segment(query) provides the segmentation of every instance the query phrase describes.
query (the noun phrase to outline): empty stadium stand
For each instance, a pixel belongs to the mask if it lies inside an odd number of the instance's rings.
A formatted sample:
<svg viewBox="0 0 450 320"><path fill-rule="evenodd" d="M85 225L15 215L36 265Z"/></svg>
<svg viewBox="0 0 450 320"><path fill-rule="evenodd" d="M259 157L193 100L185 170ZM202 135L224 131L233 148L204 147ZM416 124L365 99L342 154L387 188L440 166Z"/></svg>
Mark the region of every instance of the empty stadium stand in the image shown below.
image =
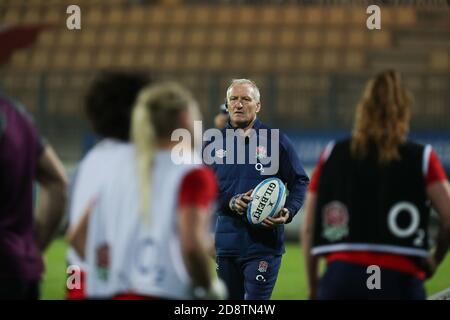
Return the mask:
<svg viewBox="0 0 450 320"><path fill-rule="evenodd" d="M389 6L382 8L382 29L370 31L365 27L367 16L365 7L266 4L261 6L227 4L183 1L77 0L0 0L0 26L41 25L47 26L33 46L16 52L6 66L1 67L0 86L24 102L38 117L72 119L81 118L82 98L92 76L96 71L107 68L147 70L160 78L176 79L184 83L195 92L207 120L211 121L218 104L222 102L229 79L243 76L257 78L262 90L263 103L268 105L262 115L269 121L278 121L288 128L311 129L334 128L348 128L352 123L354 108L366 79L375 72L385 68L395 68L403 73L416 98L414 110L413 128L449 130L450 85L450 12L448 8ZM81 30L66 29L66 6L75 3L81 8Z"/></svg>

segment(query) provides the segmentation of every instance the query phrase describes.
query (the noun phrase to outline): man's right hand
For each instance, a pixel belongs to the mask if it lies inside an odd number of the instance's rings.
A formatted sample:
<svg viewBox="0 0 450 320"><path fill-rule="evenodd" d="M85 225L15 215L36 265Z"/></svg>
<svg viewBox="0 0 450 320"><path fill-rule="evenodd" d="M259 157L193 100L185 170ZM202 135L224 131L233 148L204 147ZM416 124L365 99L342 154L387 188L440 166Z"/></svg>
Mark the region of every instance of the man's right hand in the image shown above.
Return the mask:
<svg viewBox="0 0 450 320"><path fill-rule="evenodd" d="M243 194L239 194L232 197L230 201L229 206L231 210L236 212L241 215L245 213L246 212L248 207L248 203L249 203L253 200L251 196L253 189L250 190Z"/></svg>

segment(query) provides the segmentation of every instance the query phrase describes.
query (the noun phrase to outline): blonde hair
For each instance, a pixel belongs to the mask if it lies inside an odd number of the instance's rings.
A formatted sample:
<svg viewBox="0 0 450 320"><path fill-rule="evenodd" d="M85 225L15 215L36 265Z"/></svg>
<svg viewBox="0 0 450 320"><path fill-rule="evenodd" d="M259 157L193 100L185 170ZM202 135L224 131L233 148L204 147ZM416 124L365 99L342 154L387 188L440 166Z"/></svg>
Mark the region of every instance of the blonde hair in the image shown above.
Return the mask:
<svg viewBox="0 0 450 320"><path fill-rule="evenodd" d="M359 157L367 155L369 144L373 142L378 151L378 160L380 164L385 164L389 162L400 158L398 146L405 141L409 130L410 112L412 100L410 95L403 86L401 82L400 73L393 71L385 71L369 81L365 89L362 99L357 107L354 128L352 133L351 150L354 156Z"/></svg>
<svg viewBox="0 0 450 320"><path fill-rule="evenodd" d="M182 111L192 110L197 112L197 103L189 92L181 86L175 83L160 83L144 88L139 95L132 114L131 133L131 137L136 149L136 157L139 182L140 204L140 212L142 216L149 220L151 215L147 213L150 206L150 200L152 182L151 171L152 164L157 147L158 140L163 139L170 139L171 133L178 128L179 124L178 118Z"/></svg>

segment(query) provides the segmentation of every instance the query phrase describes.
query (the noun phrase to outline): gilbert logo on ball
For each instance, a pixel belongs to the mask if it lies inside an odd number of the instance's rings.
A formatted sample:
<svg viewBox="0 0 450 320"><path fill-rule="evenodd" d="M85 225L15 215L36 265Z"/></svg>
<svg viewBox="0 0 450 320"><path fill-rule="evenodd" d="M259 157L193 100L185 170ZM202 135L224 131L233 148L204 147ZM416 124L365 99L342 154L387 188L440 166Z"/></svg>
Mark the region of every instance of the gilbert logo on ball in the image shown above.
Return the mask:
<svg viewBox="0 0 450 320"><path fill-rule="evenodd" d="M268 178L259 183L254 189L251 195L253 199L249 204L247 211L247 219L252 224L259 224L268 217L272 217L278 214L278 213L284 206L286 198L286 190L285 186L281 180L277 178Z"/></svg>

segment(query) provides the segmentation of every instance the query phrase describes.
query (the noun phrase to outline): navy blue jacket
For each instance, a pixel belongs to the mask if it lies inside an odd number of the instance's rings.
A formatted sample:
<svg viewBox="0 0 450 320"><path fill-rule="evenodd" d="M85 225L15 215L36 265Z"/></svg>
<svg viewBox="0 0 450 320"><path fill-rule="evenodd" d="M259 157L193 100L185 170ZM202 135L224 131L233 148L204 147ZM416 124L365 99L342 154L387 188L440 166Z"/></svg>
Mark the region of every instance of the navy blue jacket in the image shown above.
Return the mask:
<svg viewBox="0 0 450 320"><path fill-rule="evenodd" d="M263 175L255 168L255 164L251 164L248 157L244 164L225 164L227 154L223 155L223 150L219 152L219 156L225 160L223 164L214 163L209 166L216 174L219 187L219 194L217 204L217 218L215 236L216 255L221 256L228 256L251 257L265 255L278 255L284 253L284 226L282 225L274 229L251 225L247 220L246 215L240 215L230 210L229 205L230 199L237 194L244 193L252 189L260 182L267 178L274 176L279 178L287 184L288 194L285 205L290 213L289 223L303 205L305 195L309 180L289 139L280 132L279 137L279 171L273 175ZM267 129L269 138L271 129L256 119L253 126L256 131L259 147L260 139L260 129ZM245 153L251 157L256 156L257 150L249 150L250 145L249 141L245 139ZM267 139L267 155L271 155L270 139ZM221 131L225 141L226 129L234 129L229 125ZM210 153L210 157L217 157L216 150ZM234 147L239 142L235 138ZM227 150L224 142L223 149ZM204 145L208 146L210 142Z"/></svg>

